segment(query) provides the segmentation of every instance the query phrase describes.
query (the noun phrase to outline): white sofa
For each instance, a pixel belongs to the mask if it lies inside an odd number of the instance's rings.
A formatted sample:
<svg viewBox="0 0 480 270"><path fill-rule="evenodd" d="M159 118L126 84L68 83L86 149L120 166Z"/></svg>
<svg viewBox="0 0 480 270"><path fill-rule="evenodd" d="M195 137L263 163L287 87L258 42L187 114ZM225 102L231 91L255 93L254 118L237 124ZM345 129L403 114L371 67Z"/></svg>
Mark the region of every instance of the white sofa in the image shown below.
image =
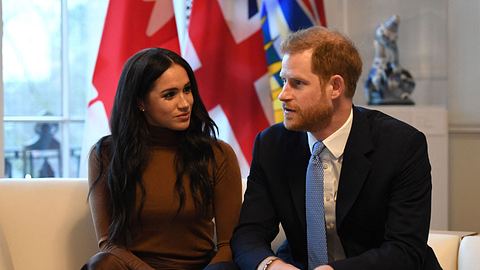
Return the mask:
<svg viewBox="0 0 480 270"><path fill-rule="evenodd" d="M61 270L80 269L84 262L97 251L95 235L87 202L88 187L85 179L0 179L0 270L25 270L36 269ZM433 248L444 270L480 270L480 236L467 236L463 233L434 231L429 235L429 243ZM276 243L280 241L283 236L279 236Z"/></svg>
<svg viewBox="0 0 480 270"><path fill-rule="evenodd" d="M463 270L480 270L480 236L475 233L471 232L438 231L437 231L431 231L429 235L428 243L433 249L441 265L444 270L454 269Z"/></svg>

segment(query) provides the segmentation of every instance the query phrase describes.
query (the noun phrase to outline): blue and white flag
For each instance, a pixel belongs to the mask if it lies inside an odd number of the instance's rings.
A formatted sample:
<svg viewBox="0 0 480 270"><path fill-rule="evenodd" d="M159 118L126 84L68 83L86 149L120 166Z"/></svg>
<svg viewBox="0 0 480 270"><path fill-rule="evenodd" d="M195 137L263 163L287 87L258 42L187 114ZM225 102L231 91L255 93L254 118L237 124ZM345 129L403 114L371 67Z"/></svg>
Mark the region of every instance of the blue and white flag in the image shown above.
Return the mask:
<svg viewBox="0 0 480 270"><path fill-rule="evenodd" d="M270 84L274 113L274 118L275 122L279 122L283 120L283 114L280 101L277 98L282 88L283 84L279 74L281 67L280 43L284 40L289 33L316 25L321 25L326 26L326 21L324 9L323 0L262 0L261 5L262 28L264 43L264 49L268 66L268 70L270 77Z"/></svg>

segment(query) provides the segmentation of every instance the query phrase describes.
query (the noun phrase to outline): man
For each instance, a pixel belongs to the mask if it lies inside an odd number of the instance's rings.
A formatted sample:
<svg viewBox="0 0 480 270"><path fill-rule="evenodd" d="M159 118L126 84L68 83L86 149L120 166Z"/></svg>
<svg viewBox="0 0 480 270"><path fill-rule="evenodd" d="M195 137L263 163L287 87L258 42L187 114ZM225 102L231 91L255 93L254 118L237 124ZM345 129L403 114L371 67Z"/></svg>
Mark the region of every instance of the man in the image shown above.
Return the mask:
<svg viewBox="0 0 480 270"><path fill-rule="evenodd" d="M319 269L441 269L432 250L427 244L430 219L431 199L431 177L425 135L412 127L380 112L353 106L352 99L361 70L362 63L357 50L351 41L342 35L322 27L314 27L291 34L282 45L283 57L281 75L284 80L284 87L278 98L283 103L284 121L261 132L256 138L248 184L239 223L231 240L236 263L243 269ZM288 240L279 249L276 257L269 245L278 232L280 222ZM310 154L314 146L315 154Z"/></svg>

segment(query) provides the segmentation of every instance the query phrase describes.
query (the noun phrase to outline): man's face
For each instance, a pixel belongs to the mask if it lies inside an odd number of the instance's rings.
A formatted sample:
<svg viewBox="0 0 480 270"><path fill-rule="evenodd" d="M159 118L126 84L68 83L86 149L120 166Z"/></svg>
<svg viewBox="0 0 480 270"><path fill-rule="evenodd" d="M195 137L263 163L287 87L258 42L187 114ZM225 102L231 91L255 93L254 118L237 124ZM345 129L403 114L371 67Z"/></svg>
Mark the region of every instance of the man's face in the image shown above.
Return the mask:
<svg viewBox="0 0 480 270"><path fill-rule="evenodd" d="M285 54L282 61L282 68L280 75L284 81L284 86L278 98L282 103L284 114L284 123L286 128L290 130L316 132L326 127L331 122L333 111L333 106L331 96L331 90L328 86L328 81L322 85L318 76L312 72L311 64L312 50L307 50L299 53L289 54Z"/></svg>

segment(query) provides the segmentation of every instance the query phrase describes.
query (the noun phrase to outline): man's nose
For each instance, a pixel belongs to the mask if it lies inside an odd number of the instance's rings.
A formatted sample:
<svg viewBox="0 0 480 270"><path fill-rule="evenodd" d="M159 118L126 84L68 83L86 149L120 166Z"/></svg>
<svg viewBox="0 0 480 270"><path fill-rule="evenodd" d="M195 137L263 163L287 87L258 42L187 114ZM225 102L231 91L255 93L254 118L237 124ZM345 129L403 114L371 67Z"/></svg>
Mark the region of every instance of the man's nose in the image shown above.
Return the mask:
<svg viewBox="0 0 480 270"><path fill-rule="evenodd" d="M285 82L281 92L279 93L278 98L281 101L285 101L291 99L291 90L287 82Z"/></svg>

